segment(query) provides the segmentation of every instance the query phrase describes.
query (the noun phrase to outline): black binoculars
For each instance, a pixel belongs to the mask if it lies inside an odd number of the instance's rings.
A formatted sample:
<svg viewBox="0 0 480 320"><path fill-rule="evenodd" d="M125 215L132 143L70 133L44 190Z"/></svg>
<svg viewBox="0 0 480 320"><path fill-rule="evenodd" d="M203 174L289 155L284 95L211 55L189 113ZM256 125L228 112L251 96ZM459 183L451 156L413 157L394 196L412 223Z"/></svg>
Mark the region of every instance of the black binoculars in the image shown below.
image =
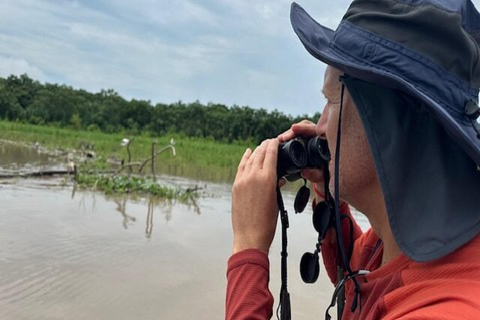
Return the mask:
<svg viewBox="0 0 480 320"><path fill-rule="evenodd" d="M308 168L322 168L324 164L330 160L330 156L327 141L319 137L315 137L310 139L300 138L296 138L285 143L279 144L277 167L277 174L279 178L283 177L290 181L294 181L301 178L300 170Z"/></svg>

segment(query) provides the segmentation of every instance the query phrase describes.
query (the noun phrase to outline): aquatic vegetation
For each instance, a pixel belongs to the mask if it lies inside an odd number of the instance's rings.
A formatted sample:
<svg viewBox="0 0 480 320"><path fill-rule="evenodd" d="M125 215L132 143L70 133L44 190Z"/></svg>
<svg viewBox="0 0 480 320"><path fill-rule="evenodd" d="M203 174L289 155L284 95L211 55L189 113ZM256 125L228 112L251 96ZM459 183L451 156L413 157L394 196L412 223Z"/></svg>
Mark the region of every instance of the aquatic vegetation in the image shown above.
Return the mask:
<svg viewBox="0 0 480 320"><path fill-rule="evenodd" d="M134 139L128 139L124 138L121 145L126 147L128 152L128 163L122 161L119 169L109 173L103 172L103 174L98 171L86 171L85 166L75 167L75 180L81 186L85 186L108 193L137 193L148 194L168 199L177 199L184 202L192 198L197 198L198 194L196 193L197 189L191 188L184 190L163 185L158 183L155 174L155 161L157 156L166 151L171 149L175 157L176 153L175 145L173 138L168 145L156 151L157 140L152 143L152 149L150 157L139 162L132 162L132 158L130 146ZM132 176L133 169L133 165L139 166L138 173L142 175L142 170L149 161L151 164L151 176ZM119 174L126 168L128 168L128 175Z"/></svg>
<svg viewBox="0 0 480 320"><path fill-rule="evenodd" d="M182 202L188 202L199 197L198 188L188 188L184 190L178 187L174 187L163 185L153 179L134 176L114 175L77 173L75 180L78 186L79 187L85 189L99 190L108 194L121 193L148 194L169 199L176 199Z"/></svg>

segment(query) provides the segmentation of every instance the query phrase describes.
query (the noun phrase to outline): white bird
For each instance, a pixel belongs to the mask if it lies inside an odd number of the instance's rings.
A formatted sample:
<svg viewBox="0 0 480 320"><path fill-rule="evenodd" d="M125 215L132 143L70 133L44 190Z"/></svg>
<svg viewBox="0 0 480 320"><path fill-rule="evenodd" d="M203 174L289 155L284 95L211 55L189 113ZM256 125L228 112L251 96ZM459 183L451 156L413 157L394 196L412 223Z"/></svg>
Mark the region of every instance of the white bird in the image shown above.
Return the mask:
<svg viewBox="0 0 480 320"><path fill-rule="evenodd" d="M76 166L74 162L73 161L69 161L66 166L67 168L67 172L70 173L75 173L76 171Z"/></svg>
<svg viewBox="0 0 480 320"><path fill-rule="evenodd" d="M121 147L125 147L130 141L129 139L125 138L123 138L120 145Z"/></svg>

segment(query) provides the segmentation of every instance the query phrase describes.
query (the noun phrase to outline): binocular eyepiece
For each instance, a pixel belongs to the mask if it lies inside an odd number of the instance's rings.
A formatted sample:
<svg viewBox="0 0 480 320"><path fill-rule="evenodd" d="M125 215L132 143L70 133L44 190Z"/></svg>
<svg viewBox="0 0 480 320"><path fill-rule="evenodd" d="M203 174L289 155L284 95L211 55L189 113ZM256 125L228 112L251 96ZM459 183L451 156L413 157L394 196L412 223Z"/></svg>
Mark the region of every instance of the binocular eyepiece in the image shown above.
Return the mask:
<svg viewBox="0 0 480 320"><path fill-rule="evenodd" d="M279 178L284 177L289 181L294 181L302 177L300 173L302 169L311 168L322 168L324 164L330 160L330 156L327 141L318 137L315 137L310 139L298 138L279 144L277 167L277 174Z"/></svg>

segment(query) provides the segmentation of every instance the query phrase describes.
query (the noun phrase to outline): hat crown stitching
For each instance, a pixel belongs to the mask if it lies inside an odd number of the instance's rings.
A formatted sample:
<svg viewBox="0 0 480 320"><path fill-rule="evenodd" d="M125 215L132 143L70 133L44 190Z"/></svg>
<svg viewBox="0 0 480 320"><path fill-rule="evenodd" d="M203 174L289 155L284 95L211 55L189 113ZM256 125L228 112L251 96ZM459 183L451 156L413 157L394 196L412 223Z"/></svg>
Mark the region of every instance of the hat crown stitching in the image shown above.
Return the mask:
<svg viewBox="0 0 480 320"><path fill-rule="evenodd" d="M473 6L465 8L463 1L456 0L458 10L454 11L445 10L440 7L429 5L433 0L427 1L414 0L420 5L414 5L396 0L384 0L380 1L364 0L356 0L352 4L341 21L347 21L361 28L403 45L411 50L424 56L454 74L477 87L480 86L480 66L474 62L478 59L478 46L480 42L480 37L468 32L464 27L465 22L471 27L480 29L480 16ZM472 9L466 12L458 13L462 9Z"/></svg>
<svg viewBox="0 0 480 320"><path fill-rule="evenodd" d="M342 21L333 38L330 44L332 50L343 56L347 55L349 59L364 63L371 67L393 74L397 77L403 78L434 100L443 105L453 117L465 124L470 124L463 111L463 107L466 101L471 100L478 101L478 88L473 88L457 77L442 68L425 57L404 47L399 44L360 28L346 21ZM451 102L456 108L447 103L432 93L432 90L418 84L418 79L412 79L404 75L409 73L400 69L395 72L387 65L372 61L375 56L367 57L366 56L352 55L352 48L345 48L344 44L348 45L353 43L345 39L345 35L346 31L342 31L345 27L349 33L353 32L365 39L362 44L366 42L382 46L388 50L398 52L402 55L408 54L410 56L409 63L415 62L420 63L437 74L437 77L449 82L455 89L448 90ZM430 86L436 88L440 96L446 96L446 86L440 87L432 83L428 77L422 77L421 80Z"/></svg>
<svg viewBox="0 0 480 320"><path fill-rule="evenodd" d="M440 69L442 73L449 77L449 80L453 82L459 89L467 92L474 97L478 95L479 87L474 86L448 71L441 66L430 59L396 42L369 31L359 27L353 24L348 21L344 20L340 24L331 41L332 45L336 47L343 47L343 45L339 46L337 45L343 42L338 32L340 28L345 27L363 37L374 42L388 47L394 50L401 51L402 54L406 54L413 59L417 60L431 69Z"/></svg>
<svg viewBox="0 0 480 320"><path fill-rule="evenodd" d="M459 13L458 9L451 7L442 6L439 2L440 1L428 0L392 0L398 3L407 4L413 6L425 6L429 5L441 10L450 12L455 13ZM458 0L454 0L456 1L451 1L450 5L456 5ZM443 3L444 4L448 5L445 0Z"/></svg>

